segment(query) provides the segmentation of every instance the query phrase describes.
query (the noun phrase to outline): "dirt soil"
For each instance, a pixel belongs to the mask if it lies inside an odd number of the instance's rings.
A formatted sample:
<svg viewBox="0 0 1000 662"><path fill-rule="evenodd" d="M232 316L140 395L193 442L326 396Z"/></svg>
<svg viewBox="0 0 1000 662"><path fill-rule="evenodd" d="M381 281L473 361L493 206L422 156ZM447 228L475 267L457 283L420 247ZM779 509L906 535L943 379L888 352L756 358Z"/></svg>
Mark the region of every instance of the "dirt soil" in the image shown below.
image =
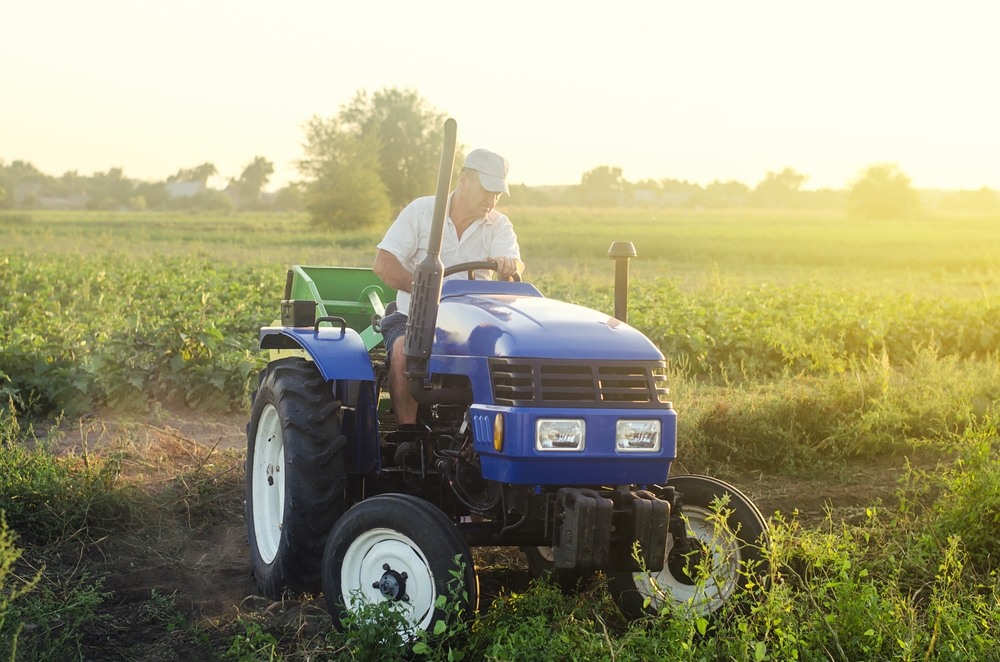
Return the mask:
<svg viewBox="0 0 1000 662"><path fill-rule="evenodd" d="M86 660L142 660L213 659L212 649L224 648L237 630L233 624L237 617L253 613L281 626L298 623L299 634L316 635L330 624L321 599L276 604L255 595L246 539L240 454L245 447L245 413L212 416L181 410L158 410L155 416L131 418L98 412L74 424L59 424L59 447L67 452L93 452L124 438L137 445L166 455L214 448L216 453L228 451L232 467L225 492L216 496L208 515L196 515L188 527L164 527L152 522L86 546L71 563L94 578L103 578L103 589L111 594L101 611L107 616L86 631ZM876 501L891 504L906 460L900 457L845 466L814 479L764 474L718 476L734 484L756 503L766 517L778 512L789 517L795 510L804 525L819 525L829 513L834 521L861 519L866 506ZM515 548L481 548L473 551L479 574L481 608L486 608L498 594L525 591L530 580L526 558ZM689 467L677 467L685 472L700 473Z"/></svg>

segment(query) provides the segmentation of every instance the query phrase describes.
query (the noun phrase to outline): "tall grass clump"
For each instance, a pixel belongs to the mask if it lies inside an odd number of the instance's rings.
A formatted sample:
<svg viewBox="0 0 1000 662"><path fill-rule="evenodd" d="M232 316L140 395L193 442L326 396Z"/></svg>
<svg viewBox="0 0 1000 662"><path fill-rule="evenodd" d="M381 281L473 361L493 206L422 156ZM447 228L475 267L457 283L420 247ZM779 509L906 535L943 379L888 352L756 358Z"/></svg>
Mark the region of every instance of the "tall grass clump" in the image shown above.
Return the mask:
<svg viewBox="0 0 1000 662"><path fill-rule="evenodd" d="M787 374L768 380L715 383L691 375L683 362L673 365L670 377L672 395L683 415L679 416L679 456L689 466L725 465L792 472L818 471L851 458L866 458L921 449L937 452L949 449L976 418L996 413L1000 383L1000 361L964 359L953 356L939 358L932 349L924 349L910 362L894 367L886 355L852 363L847 371L823 377Z"/></svg>
<svg viewBox="0 0 1000 662"><path fill-rule="evenodd" d="M18 639L24 624L19 617L18 602L38 584L40 573L29 579L20 579L14 573L15 565L22 556L23 551L15 546L15 535L8 527L4 513L0 510L0 659L15 659Z"/></svg>
<svg viewBox="0 0 1000 662"><path fill-rule="evenodd" d="M57 544L72 538L87 539L87 529L96 524L109 524L127 516L133 508L131 489L120 483L122 455L117 453L106 456L57 455L45 440L37 440L22 430L12 408L0 408L0 510L5 511L8 524L22 536L36 544Z"/></svg>

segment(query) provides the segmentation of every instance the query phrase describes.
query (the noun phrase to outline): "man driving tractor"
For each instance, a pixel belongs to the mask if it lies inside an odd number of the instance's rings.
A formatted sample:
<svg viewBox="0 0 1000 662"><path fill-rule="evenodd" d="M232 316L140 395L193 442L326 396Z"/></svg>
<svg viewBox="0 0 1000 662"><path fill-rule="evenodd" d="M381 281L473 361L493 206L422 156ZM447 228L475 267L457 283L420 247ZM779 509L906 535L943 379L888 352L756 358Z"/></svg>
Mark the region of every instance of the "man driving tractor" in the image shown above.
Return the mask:
<svg viewBox="0 0 1000 662"><path fill-rule="evenodd" d="M499 155L484 149L476 149L465 158L456 189L451 194L442 240L441 258L445 266L476 261L496 261L499 279L510 279L524 271L516 235L509 219L494 208L502 193L510 194L506 179L509 169L509 163ZM434 195L417 199L404 208L379 244L373 270L387 285L397 289L396 310L382 319L380 325L389 361L388 386L400 433L419 433L423 429L416 425L418 405L410 394L405 372L405 360L393 361L393 355L401 354L404 344L414 266L426 256L427 238L430 232ZM488 270L476 270L476 279L490 279ZM456 274L448 278L464 278L465 274Z"/></svg>

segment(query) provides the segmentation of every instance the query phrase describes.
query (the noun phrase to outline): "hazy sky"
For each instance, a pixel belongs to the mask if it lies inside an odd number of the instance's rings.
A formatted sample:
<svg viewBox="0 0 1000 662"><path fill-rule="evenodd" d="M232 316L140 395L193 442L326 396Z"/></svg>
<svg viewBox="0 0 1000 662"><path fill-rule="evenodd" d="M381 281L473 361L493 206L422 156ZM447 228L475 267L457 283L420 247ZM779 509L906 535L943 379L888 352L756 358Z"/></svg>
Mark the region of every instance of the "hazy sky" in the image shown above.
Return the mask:
<svg viewBox="0 0 1000 662"><path fill-rule="evenodd" d="M459 121L459 140L470 146L494 149L511 161L511 180L531 185L579 182L580 173L602 163L622 167L627 178L737 179L753 185L768 171L790 166L811 176L806 187L843 186L862 165L896 160L920 188L1000 187L1000 2L600 2L294 2L151 2L6 0L0 13L0 159L26 159L54 175L73 168L85 173L122 165L130 177L161 179L180 168L212 160L228 178L258 154L275 161L277 183L294 177L304 120L315 114L330 116L361 87L410 86Z"/></svg>

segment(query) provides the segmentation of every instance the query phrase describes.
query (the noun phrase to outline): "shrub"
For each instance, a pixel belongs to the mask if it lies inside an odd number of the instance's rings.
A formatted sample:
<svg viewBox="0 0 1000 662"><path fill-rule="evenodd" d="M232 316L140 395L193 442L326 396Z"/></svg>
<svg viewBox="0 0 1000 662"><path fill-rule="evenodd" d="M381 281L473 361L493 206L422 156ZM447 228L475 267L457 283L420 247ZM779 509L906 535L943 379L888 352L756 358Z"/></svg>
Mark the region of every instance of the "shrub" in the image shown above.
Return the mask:
<svg viewBox="0 0 1000 662"><path fill-rule="evenodd" d="M853 216L865 219L885 219L898 218L918 209L920 205L920 198L912 186L910 178L903 173L896 164L880 163L871 166L861 171L849 185L848 198L849 209Z"/></svg>

